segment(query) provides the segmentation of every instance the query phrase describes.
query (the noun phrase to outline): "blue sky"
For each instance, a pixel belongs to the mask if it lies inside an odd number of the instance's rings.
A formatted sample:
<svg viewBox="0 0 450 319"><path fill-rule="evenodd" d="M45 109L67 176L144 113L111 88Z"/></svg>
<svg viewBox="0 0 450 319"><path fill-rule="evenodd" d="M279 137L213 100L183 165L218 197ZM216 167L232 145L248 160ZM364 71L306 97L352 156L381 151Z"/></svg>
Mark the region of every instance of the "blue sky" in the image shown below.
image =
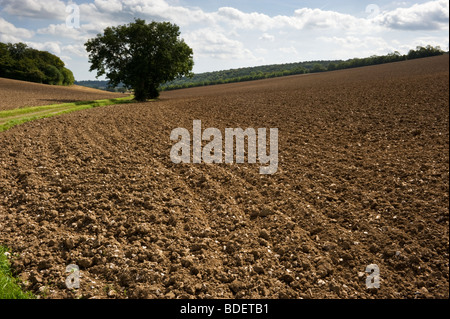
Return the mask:
<svg viewBox="0 0 450 319"><path fill-rule="evenodd" d="M438 45L447 51L449 44L449 0L420 1L416 0L406 1L374 0L362 1L345 0L341 1L254 0L82 0L0 0L0 42L24 42L37 49L46 50L60 56L78 80L95 79L95 73L89 72L88 56L84 48L84 43L107 27L132 22L136 17L148 20L169 21L180 26L181 36L194 50L194 73L268 64L328 59L343 59L385 54L396 50L403 53L419 45ZM68 6L74 4L79 11L79 26L72 23L76 20L68 19L73 12Z"/></svg>

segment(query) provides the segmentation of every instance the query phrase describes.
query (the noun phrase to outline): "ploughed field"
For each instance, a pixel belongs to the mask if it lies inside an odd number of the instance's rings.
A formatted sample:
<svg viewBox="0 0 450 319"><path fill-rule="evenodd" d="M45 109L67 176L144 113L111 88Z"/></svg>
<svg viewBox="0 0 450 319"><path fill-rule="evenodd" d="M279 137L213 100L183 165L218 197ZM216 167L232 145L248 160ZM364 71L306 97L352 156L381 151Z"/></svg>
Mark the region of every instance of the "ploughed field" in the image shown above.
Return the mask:
<svg viewBox="0 0 450 319"><path fill-rule="evenodd" d="M9 247L13 254L12 267L26 288L45 298L438 298L449 298L449 57L443 56L370 67L168 92L155 102L108 106L81 111L19 125L0 134L0 244ZM259 175L260 164L173 164L170 158L172 130L179 127L192 131L193 120L201 120L203 129L213 127L224 132L225 128L279 128L279 167L274 175ZM66 267L69 263L79 265L81 272L80 289L66 289ZM378 264L381 282L379 289L366 289L366 266Z"/></svg>
<svg viewBox="0 0 450 319"><path fill-rule="evenodd" d="M125 94L121 94L93 89L76 85L66 87L62 86L48 85L9 79L4 78L0 78L0 111L24 107L38 106L80 101L85 101L117 98L126 96Z"/></svg>

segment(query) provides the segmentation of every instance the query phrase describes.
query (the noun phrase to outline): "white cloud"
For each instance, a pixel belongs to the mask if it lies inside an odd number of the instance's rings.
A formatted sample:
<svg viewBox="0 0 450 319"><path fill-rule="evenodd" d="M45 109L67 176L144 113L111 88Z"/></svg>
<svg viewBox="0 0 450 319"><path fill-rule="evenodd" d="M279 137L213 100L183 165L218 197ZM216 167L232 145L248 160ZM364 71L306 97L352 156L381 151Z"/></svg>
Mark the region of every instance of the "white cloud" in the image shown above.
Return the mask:
<svg viewBox="0 0 450 319"><path fill-rule="evenodd" d="M273 42L275 40L275 36L274 36L270 34L264 33L260 38L259 36L259 40L263 40Z"/></svg>
<svg viewBox="0 0 450 319"><path fill-rule="evenodd" d="M245 13L237 9L229 7L222 7L215 13L213 15L216 21L223 22L240 29L256 29L264 31L268 30L275 27L275 20L267 15L255 12L251 13Z"/></svg>
<svg viewBox="0 0 450 319"><path fill-rule="evenodd" d="M18 28L11 23L0 17L0 35L4 39L8 38L14 41L6 41L2 40L2 42L19 42L21 38L22 39L26 39L31 38L34 34L35 33L31 31L23 28Z"/></svg>
<svg viewBox="0 0 450 319"><path fill-rule="evenodd" d="M424 46L428 45L437 46L441 46L441 49L449 51L449 40L447 36L447 38L441 37L426 36L422 36L420 37L414 39L414 40L400 44L400 48L406 53L408 50L416 48L418 46Z"/></svg>
<svg viewBox="0 0 450 319"><path fill-rule="evenodd" d="M269 53L270 51L268 49L264 48L257 48L253 51L259 55L265 55Z"/></svg>
<svg viewBox="0 0 450 319"><path fill-rule="evenodd" d="M293 26L299 29L311 28L309 29L320 28L347 29L351 29L358 25L362 27L363 25L370 26L369 22L365 19L357 18L353 16L332 11L326 11L319 9L302 8L295 11L295 14L293 18L291 18L296 24Z"/></svg>
<svg viewBox="0 0 450 319"><path fill-rule="evenodd" d="M377 16L375 19L379 24L392 29L411 30L433 30L448 29L449 19L449 0L439 0L437 1L432 1L421 4L416 4L407 8L398 8L392 11L383 13Z"/></svg>
<svg viewBox="0 0 450 319"><path fill-rule="evenodd" d="M79 28L70 28L64 23L62 24L51 24L44 28L37 29L37 33L40 34L56 36L60 36L66 38L77 40L86 40L86 36L84 35L82 30Z"/></svg>
<svg viewBox="0 0 450 319"><path fill-rule="evenodd" d="M278 49L281 53L289 55L293 55L298 56L299 53L298 52L296 48L292 46L290 47L283 47Z"/></svg>
<svg viewBox="0 0 450 319"><path fill-rule="evenodd" d="M259 13L244 13L237 9L228 7L219 8L217 12L212 14L217 17L216 21L223 23L235 28L251 30L256 29L265 32L269 30L280 29L290 29L294 30L313 29L340 29L348 31L357 31L367 30L367 32L373 32L373 30L378 28L378 25L367 19L358 18L351 15L332 11L327 11L319 9L303 8L295 10L292 16L280 15L271 17L267 15Z"/></svg>
<svg viewBox="0 0 450 319"><path fill-rule="evenodd" d="M0 33L0 42L7 43L13 43L22 42L22 40L14 36L13 36L6 34Z"/></svg>
<svg viewBox="0 0 450 319"><path fill-rule="evenodd" d="M95 6L99 9L99 11L109 12L111 13L121 11L123 7L122 4L123 3L119 0L95 0L94 2Z"/></svg>
<svg viewBox="0 0 450 319"><path fill-rule="evenodd" d="M331 50L333 57L337 59L345 59L355 57L366 57L372 55L382 55L399 49L393 44L388 43L383 37L365 36L350 36L342 37L321 37L317 38L325 44L330 44L332 49ZM358 52L357 56L354 55L354 52Z"/></svg>
<svg viewBox="0 0 450 319"><path fill-rule="evenodd" d="M163 0L122 0L123 12L132 14L133 16L137 15L156 20L169 20L176 23L181 26L192 24L206 23L210 24L214 22L211 16L202 10L197 8L190 8L179 6L170 5L167 1Z"/></svg>
<svg viewBox="0 0 450 319"><path fill-rule="evenodd" d="M72 55L72 56L75 55L79 57L82 57L87 58L88 56L88 54L83 44L71 44L69 45L63 46L62 50L65 54Z"/></svg>
<svg viewBox="0 0 450 319"><path fill-rule="evenodd" d="M250 50L245 48L244 44L240 41L231 39L221 32L217 30L203 28L186 34L185 39L188 44L193 48L194 55L203 56L207 56L220 59L249 59L251 60L256 59Z"/></svg>
<svg viewBox="0 0 450 319"><path fill-rule="evenodd" d="M15 26L11 23L0 17L0 42L7 43L12 43L23 42L25 38L26 39L32 38L34 34L34 32L26 29L24 28L19 28Z"/></svg>
<svg viewBox="0 0 450 319"><path fill-rule="evenodd" d="M58 41L37 42L36 42L29 41L25 42L29 47L39 50L43 51L47 51L56 55L58 55L61 53L60 42Z"/></svg>
<svg viewBox="0 0 450 319"><path fill-rule="evenodd" d="M64 19L66 15L65 8L66 10L66 5L63 1L57 0L0 0L0 4L3 8L3 11L10 15L43 19Z"/></svg>
<svg viewBox="0 0 450 319"><path fill-rule="evenodd" d="M333 36L335 37L321 37L318 39L328 42L341 46L349 48L350 50L364 48L369 48L374 46L378 47L386 45L386 41L380 37L359 37L353 36L339 37Z"/></svg>

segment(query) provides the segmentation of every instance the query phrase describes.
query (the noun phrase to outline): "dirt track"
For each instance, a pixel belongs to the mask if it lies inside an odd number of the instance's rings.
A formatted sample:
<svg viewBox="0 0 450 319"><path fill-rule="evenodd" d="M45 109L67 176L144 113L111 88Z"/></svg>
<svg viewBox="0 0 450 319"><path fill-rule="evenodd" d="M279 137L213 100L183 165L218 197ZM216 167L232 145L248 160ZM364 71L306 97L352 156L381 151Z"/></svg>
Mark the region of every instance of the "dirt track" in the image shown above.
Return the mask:
<svg viewBox="0 0 450 319"><path fill-rule="evenodd" d="M8 79L4 78L0 78L0 110L5 110L23 107L36 106L65 103L79 101L84 101L116 98L126 96L124 94L108 92L80 86L74 85L67 87L41 84Z"/></svg>
<svg viewBox="0 0 450 319"><path fill-rule="evenodd" d="M0 134L0 243L10 247L17 255L13 260L13 268L32 290L46 298L96 297L101 298L449 298L449 213L448 209L449 157L449 58L445 56L365 68L163 93L159 102L103 107L28 123ZM200 119L204 128L279 128L279 169L275 175L259 175L259 164L173 164L170 160L170 131L178 127L191 128L194 119ZM65 267L72 263L79 265L82 273L80 290L70 291L65 286ZM376 291L366 290L364 270L371 263L380 267L381 288Z"/></svg>

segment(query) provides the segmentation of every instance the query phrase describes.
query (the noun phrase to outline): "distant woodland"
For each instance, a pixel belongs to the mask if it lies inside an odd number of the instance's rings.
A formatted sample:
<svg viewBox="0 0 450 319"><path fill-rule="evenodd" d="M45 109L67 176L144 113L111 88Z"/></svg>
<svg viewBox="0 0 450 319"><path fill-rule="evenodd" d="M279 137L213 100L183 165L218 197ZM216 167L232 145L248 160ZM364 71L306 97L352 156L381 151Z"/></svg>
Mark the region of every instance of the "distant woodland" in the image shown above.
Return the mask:
<svg viewBox="0 0 450 319"><path fill-rule="evenodd" d="M73 73L65 67L64 62L58 57L46 51L41 51L28 47L25 43L7 44L0 42L0 77L39 83L55 85L71 85L75 82Z"/></svg>

